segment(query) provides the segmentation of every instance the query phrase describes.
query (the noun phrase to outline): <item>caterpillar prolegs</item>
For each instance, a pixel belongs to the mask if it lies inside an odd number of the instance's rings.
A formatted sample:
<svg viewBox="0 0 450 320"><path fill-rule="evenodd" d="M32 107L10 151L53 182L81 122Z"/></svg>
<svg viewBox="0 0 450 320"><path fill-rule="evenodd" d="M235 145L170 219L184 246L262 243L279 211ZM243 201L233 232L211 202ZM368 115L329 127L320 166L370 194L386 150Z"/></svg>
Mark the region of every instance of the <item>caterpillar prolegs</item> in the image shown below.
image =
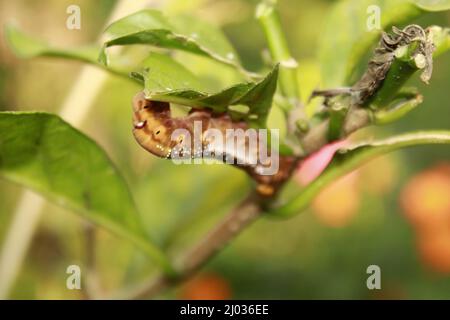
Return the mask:
<svg viewBox="0 0 450 320"><path fill-rule="evenodd" d="M246 171L257 182L257 191L264 196L271 196L290 175L296 164L295 157L278 155L273 153L278 151L267 147L266 136L249 127L246 122L232 119L229 114L223 113L217 114L208 109L198 109L194 108L184 117L175 117L171 116L170 104L166 102L160 102L146 99L144 93L140 92L133 99L133 133L136 141L145 149L156 156L183 162L190 159L209 158L232 164Z"/></svg>

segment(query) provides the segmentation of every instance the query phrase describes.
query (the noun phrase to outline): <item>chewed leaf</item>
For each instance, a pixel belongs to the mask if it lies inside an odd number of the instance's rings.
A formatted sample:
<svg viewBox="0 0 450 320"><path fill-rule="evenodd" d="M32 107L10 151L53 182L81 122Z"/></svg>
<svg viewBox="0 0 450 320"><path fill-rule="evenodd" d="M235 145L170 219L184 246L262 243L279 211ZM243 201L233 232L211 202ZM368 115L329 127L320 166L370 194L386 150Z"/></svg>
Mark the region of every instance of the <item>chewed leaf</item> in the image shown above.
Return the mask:
<svg viewBox="0 0 450 320"><path fill-rule="evenodd" d="M241 68L236 53L231 45L220 30L213 26L207 23L191 17L187 17L183 16L174 18L168 18L159 11L147 9L135 13L119 20L110 25L105 31L108 36L108 40L104 43L104 49L101 53L99 58L102 63L107 64L106 48L117 45L146 44L162 48L182 50L209 57L223 63Z"/></svg>
<svg viewBox="0 0 450 320"><path fill-rule="evenodd" d="M155 91L155 81L151 72L147 72L143 74L145 82L145 94L147 99L172 103L198 108L208 108L220 113L229 111L229 106L240 105L248 106L248 111L244 118L249 122L257 126L265 126L268 114L272 104L272 100L276 89L278 73L278 65L259 82L240 83L216 93L209 93L196 89L179 89L173 90Z"/></svg>
<svg viewBox="0 0 450 320"><path fill-rule="evenodd" d="M150 240L143 229L134 203L127 186L124 180L104 151L92 140L55 115L44 113L20 112L0 112L0 176L6 179L32 189L42 194L57 204L69 208L83 217L133 242L146 252L169 273L171 269L164 254Z"/></svg>
<svg viewBox="0 0 450 320"><path fill-rule="evenodd" d="M440 11L449 9L449 0L443 0L356 0L344 0L336 2L326 20L324 31L319 44L319 55L321 67L321 77L324 88L338 87L352 84L359 76L365 66L364 57L379 37L382 30L388 30L392 25L401 26L424 14L428 11ZM381 14L380 29L376 27L377 12Z"/></svg>
<svg viewBox="0 0 450 320"><path fill-rule="evenodd" d="M426 29L426 41L422 43L419 49L415 49L416 43L414 42L407 46L402 46L397 49L395 54L396 58L390 67L379 89L371 98L367 100L366 105L375 110L380 110L389 105L392 101L396 99L397 94L411 77L417 72L421 72L421 80L427 83L432 75L433 59L450 49L450 40L449 29L433 26ZM413 101L411 107L421 102L421 99L412 97ZM422 56L423 64L419 65L416 58Z"/></svg>

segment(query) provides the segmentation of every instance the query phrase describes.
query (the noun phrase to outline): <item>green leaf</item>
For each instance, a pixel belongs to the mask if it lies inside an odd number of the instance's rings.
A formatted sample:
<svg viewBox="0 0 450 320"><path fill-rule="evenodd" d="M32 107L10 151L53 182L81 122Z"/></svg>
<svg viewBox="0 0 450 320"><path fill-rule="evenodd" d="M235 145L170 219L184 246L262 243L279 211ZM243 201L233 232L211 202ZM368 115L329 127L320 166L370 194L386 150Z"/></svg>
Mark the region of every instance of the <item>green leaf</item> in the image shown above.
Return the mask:
<svg viewBox="0 0 450 320"><path fill-rule="evenodd" d="M63 49L53 47L40 40L31 37L25 34L13 26L6 26L6 36L10 46L17 56L24 58L47 57L53 57L79 61L91 64L125 78L130 79L130 66L114 67L110 65L106 66L97 61L99 48L95 45L83 48ZM199 90L206 90L204 85L198 81L197 77L170 56L152 52L149 57L139 64L142 68L149 71L152 75L148 85L158 91L163 91L169 88L172 90L186 88L196 88ZM131 78L141 84L145 83L142 74L132 72Z"/></svg>
<svg viewBox="0 0 450 320"><path fill-rule="evenodd" d="M342 86L351 84L357 75L357 66L361 66L365 55L369 52L371 47L379 38L381 30L368 30L367 24L375 13L367 9L378 5L381 15L381 28L387 30L393 25L400 26L429 11L437 11L449 9L449 1L403 0L346 0L337 2L326 19L326 25L319 44L319 55L321 66L321 74L323 87L328 88Z"/></svg>
<svg viewBox="0 0 450 320"><path fill-rule="evenodd" d="M195 88L200 91L206 90L206 87L197 79L198 78L182 65L167 55L152 52L149 57L142 62L143 71L141 73L133 71L132 76L138 79L142 79L141 81L145 83L145 87L148 92L162 92L176 90Z"/></svg>
<svg viewBox="0 0 450 320"><path fill-rule="evenodd" d="M450 0L413 0L414 3L420 8L427 11L439 11L450 10Z"/></svg>
<svg viewBox="0 0 450 320"><path fill-rule="evenodd" d="M105 31L108 38L100 55L99 59L102 63L107 64L106 48L117 45L146 44L162 48L182 50L212 58L220 62L240 68L240 64L235 51L221 31L215 27L207 23L192 17L181 16L174 18L169 18L164 15L160 11L147 9L135 13L121 19L111 24Z"/></svg>
<svg viewBox="0 0 450 320"><path fill-rule="evenodd" d="M151 242L141 225L135 205L125 182L111 161L102 149L92 140L65 122L55 115L44 113L16 112L0 112L0 176L41 193L55 203L70 209L100 226L134 242L168 272L172 270L163 252Z"/></svg>
<svg viewBox="0 0 450 320"><path fill-rule="evenodd" d="M273 96L276 90L278 73L278 65L259 82L240 83L216 93L206 93L201 91L196 88L188 89L190 88L176 90L154 91L157 74L152 74L151 70L142 75L145 80L145 93L147 99L179 104L192 107L201 108L209 108L217 112L228 112L233 113L231 107L239 105L247 105L249 109L247 113L241 115L244 119L253 124L260 127L265 126L268 114L272 104Z"/></svg>
<svg viewBox="0 0 450 320"><path fill-rule="evenodd" d="M349 173L375 157L406 147L430 144L450 144L450 131L430 131L426 132L420 132L405 134L376 142L364 143L338 151L332 161L323 173L310 184L303 189L299 194L285 204L270 211L272 216L285 218L297 215L308 207L309 204L322 189L337 179Z"/></svg>
<svg viewBox="0 0 450 320"><path fill-rule="evenodd" d="M42 41L27 35L11 25L5 27L6 38L11 48L18 57L29 59L29 58L42 57L46 57L61 58L79 61L97 66L119 76L129 79L129 75L128 72L110 66L107 68L97 61L99 47L96 45L68 49L64 48L56 48Z"/></svg>
<svg viewBox="0 0 450 320"><path fill-rule="evenodd" d="M54 48L43 41L35 39L27 35L14 26L10 25L5 27L5 32L6 38L16 55L22 58L31 58L39 56L53 56L67 58L95 64L98 47L93 46L71 49L71 50L59 48Z"/></svg>

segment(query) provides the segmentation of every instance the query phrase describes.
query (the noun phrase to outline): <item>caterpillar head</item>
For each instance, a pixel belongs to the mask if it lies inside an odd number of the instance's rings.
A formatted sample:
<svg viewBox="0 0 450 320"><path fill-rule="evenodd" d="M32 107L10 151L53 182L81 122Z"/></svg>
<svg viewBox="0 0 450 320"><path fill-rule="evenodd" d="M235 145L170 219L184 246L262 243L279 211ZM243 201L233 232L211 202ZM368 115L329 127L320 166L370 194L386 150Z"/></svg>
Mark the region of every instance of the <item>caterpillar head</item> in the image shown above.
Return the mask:
<svg viewBox="0 0 450 320"><path fill-rule="evenodd" d="M140 92L133 98L133 134L138 143L145 149L156 156L166 158L170 157L171 151L176 144L171 138L174 127L173 121L171 118L170 107L169 103L163 102L151 101L146 99L144 93Z"/></svg>

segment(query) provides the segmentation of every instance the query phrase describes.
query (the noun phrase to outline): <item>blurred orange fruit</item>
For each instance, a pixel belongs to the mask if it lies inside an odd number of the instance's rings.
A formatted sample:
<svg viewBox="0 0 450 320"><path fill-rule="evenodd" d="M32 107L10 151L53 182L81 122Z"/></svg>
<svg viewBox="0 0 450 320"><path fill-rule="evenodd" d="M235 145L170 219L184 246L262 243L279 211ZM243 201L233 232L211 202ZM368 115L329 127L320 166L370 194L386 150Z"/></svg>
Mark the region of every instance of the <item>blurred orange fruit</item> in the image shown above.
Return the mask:
<svg viewBox="0 0 450 320"><path fill-rule="evenodd" d="M439 163L432 169L435 171L440 172L444 175L445 175L450 178L450 163L444 162L440 163Z"/></svg>
<svg viewBox="0 0 450 320"><path fill-rule="evenodd" d="M421 259L422 259L423 263L434 271L441 273L450 273L450 232L445 232L445 229L444 232L439 232L423 234L419 235L417 244Z"/></svg>
<svg viewBox="0 0 450 320"><path fill-rule="evenodd" d="M441 166L423 172L417 175L410 180L404 188L401 194L400 200L401 206L407 218L418 228L422 231L445 225L450 225L450 171L443 170Z"/></svg>
<svg viewBox="0 0 450 320"><path fill-rule="evenodd" d="M435 166L414 176L407 184L402 191L400 198L400 203L405 215L416 228L417 236L417 248L423 263L435 272L450 274L450 164L444 163Z"/></svg>
<svg viewBox="0 0 450 320"><path fill-rule="evenodd" d="M324 224L331 227L342 227L348 224L356 214L358 212L360 205L360 199L358 191L356 187L358 177L356 171L340 179L323 189L320 194L316 197L312 203L312 207L319 220Z"/></svg>
<svg viewBox="0 0 450 320"><path fill-rule="evenodd" d="M371 161L359 169L361 175L360 179L365 183L361 186L370 193L376 195L383 195L389 193L393 188L395 184L397 178L397 174L396 162L392 156L383 156Z"/></svg>
<svg viewBox="0 0 450 320"><path fill-rule="evenodd" d="M231 289L227 280L220 276L216 274L203 274L195 277L185 283L182 287L178 295L178 299L189 300L224 300L231 299L232 296Z"/></svg>

